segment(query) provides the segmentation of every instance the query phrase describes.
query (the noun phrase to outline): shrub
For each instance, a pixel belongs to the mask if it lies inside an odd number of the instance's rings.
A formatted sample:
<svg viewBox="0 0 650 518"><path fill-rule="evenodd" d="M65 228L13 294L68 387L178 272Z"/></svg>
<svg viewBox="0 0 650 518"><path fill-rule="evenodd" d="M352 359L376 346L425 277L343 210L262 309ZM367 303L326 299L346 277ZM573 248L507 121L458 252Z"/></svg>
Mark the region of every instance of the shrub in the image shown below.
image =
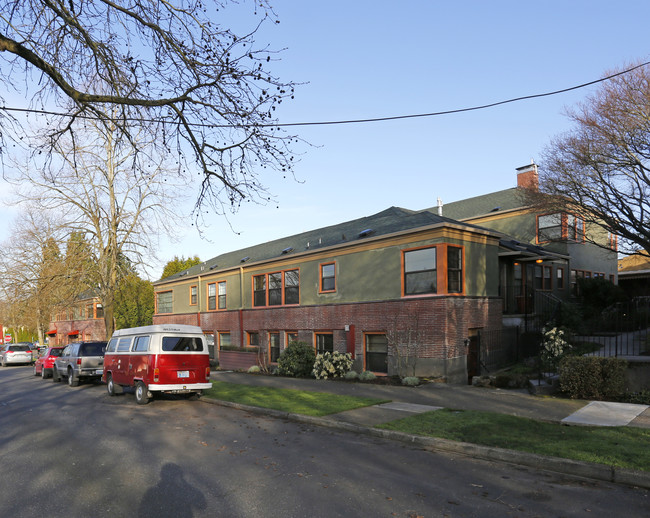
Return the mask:
<svg viewBox="0 0 650 518"><path fill-rule="evenodd" d="M354 380L359 378L359 374L355 371L353 370L349 370L351 371L346 372L344 376L345 379L348 380Z"/></svg>
<svg viewBox="0 0 650 518"><path fill-rule="evenodd" d="M418 377L412 376L406 376L408 377L404 377L401 381L402 385L411 386L417 386L420 384L420 380Z"/></svg>
<svg viewBox="0 0 650 518"><path fill-rule="evenodd" d="M544 337L541 345L540 356L544 369L550 372L555 372L562 357L571 349L571 345L564 339L564 331L555 327L544 331Z"/></svg>
<svg viewBox="0 0 650 518"><path fill-rule="evenodd" d="M302 342L292 342L280 355L278 359L278 373L283 376L302 377L307 377L311 376L315 360L315 353L312 345Z"/></svg>
<svg viewBox="0 0 650 518"><path fill-rule="evenodd" d="M371 381L375 379L376 377L374 373L370 371L364 371L359 375L359 379L362 381Z"/></svg>
<svg viewBox="0 0 650 518"><path fill-rule="evenodd" d="M317 355L313 367L312 374L317 379L326 379L330 377L342 377L349 371L353 363L350 353L341 353L336 351L332 353L328 352Z"/></svg>
<svg viewBox="0 0 650 518"><path fill-rule="evenodd" d="M247 371L250 374L257 374L261 372L261 370L259 366L255 365L250 367L249 367Z"/></svg>
<svg viewBox="0 0 650 518"><path fill-rule="evenodd" d="M627 366L627 361L612 358L567 356L560 363L560 388L572 399L592 399L597 400L617 398L623 395L625 386L625 373Z"/></svg>

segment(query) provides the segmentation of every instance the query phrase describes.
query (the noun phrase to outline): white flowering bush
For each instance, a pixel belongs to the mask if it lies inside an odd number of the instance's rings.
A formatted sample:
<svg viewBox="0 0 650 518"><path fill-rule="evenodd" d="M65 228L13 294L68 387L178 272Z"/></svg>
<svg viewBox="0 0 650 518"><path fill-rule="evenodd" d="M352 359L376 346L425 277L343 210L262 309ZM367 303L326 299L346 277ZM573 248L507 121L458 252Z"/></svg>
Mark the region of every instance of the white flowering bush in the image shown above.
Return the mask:
<svg viewBox="0 0 650 518"><path fill-rule="evenodd" d="M336 377L343 377L351 368L353 364L353 361L350 353L341 353L337 351L332 353L328 352L317 355L314 364L312 373L316 379L324 379Z"/></svg>
<svg viewBox="0 0 650 518"><path fill-rule="evenodd" d="M566 353L571 350L572 346L566 341L564 331L556 327L544 331L544 338L541 345L540 358L544 367L550 371L556 372L559 362Z"/></svg>

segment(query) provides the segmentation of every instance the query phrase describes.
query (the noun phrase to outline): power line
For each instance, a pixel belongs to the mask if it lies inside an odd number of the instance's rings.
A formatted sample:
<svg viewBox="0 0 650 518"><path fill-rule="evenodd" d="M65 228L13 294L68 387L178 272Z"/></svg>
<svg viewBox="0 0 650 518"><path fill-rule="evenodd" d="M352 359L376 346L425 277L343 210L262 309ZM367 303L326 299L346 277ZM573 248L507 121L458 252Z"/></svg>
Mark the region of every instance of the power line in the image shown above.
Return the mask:
<svg viewBox="0 0 650 518"><path fill-rule="evenodd" d="M432 117L481 110L516 102L561 94L594 85L626 74L650 64L649 61L599 79L562 89L549 92L518 97L478 106L434 112L360 119L325 121L302 122L266 124L256 124L255 127L288 127L309 126L354 124L380 122L416 118ZM53 111L22 108L15 108L3 106L0 110L66 117L72 117L72 115ZM193 123L188 125L199 127L228 128L246 127L248 125ZM151 122L162 122L158 119L148 119L140 118L136 120ZM85 115L78 115L79 118L96 119Z"/></svg>

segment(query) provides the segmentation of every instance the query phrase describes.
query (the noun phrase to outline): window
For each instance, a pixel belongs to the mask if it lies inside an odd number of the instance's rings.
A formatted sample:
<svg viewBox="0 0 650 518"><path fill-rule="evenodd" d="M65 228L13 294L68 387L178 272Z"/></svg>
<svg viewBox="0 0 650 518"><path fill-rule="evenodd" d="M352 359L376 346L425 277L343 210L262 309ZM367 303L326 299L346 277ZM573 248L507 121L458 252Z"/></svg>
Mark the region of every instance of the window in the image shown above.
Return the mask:
<svg viewBox="0 0 650 518"><path fill-rule="evenodd" d="M223 281L218 283L218 309L226 309L226 281Z"/></svg>
<svg viewBox="0 0 650 518"><path fill-rule="evenodd" d="M99 319L104 317L104 315L103 306L99 303L98 302L95 306L95 318ZM171 307L170 308L169 312L171 312ZM171 297L171 291L170 293L170 299ZM172 305L170 301L170 306Z"/></svg>
<svg viewBox="0 0 650 518"><path fill-rule="evenodd" d="M385 334L365 334L365 369L374 372L387 373L388 369L388 342Z"/></svg>
<svg viewBox="0 0 650 518"><path fill-rule="evenodd" d="M120 337L117 347L117 352L126 352L130 350L131 345L132 337L122 337L121 339Z"/></svg>
<svg viewBox="0 0 650 518"><path fill-rule="evenodd" d="M250 346L259 346L260 344L259 337L259 333L257 332L248 332L247 335L247 345Z"/></svg>
<svg viewBox="0 0 650 518"><path fill-rule="evenodd" d="M562 239L562 214L558 213L554 214L544 215L538 217L538 242L544 242L560 240Z"/></svg>
<svg viewBox="0 0 650 518"><path fill-rule="evenodd" d="M253 305L257 307L269 305L269 306L295 304L299 304L299 270L289 270L282 272L277 272L259 275L253 277Z"/></svg>
<svg viewBox="0 0 650 518"><path fill-rule="evenodd" d="M196 352L203 351L203 341L201 338L185 336L175 336L173 337L163 336L162 341L162 350L168 352L174 351L177 352Z"/></svg>
<svg viewBox="0 0 650 518"><path fill-rule="evenodd" d="M219 347L230 347L231 345L231 336L229 332L218 332Z"/></svg>
<svg viewBox="0 0 650 518"><path fill-rule="evenodd" d="M542 289L542 285L543 277L542 267L539 265L535 265L534 268L534 281L533 285L536 290L538 290Z"/></svg>
<svg viewBox="0 0 650 518"><path fill-rule="evenodd" d="M544 266L543 269L543 284L542 289L544 290L548 290L548 291L552 290L552 267L550 266Z"/></svg>
<svg viewBox="0 0 650 518"><path fill-rule="evenodd" d="M322 354L325 352L333 352L333 333L316 333L316 354Z"/></svg>
<svg viewBox="0 0 650 518"><path fill-rule="evenodd" d="M566 214L567 224L567 239L574 241L583 241L584 235L584 220L571 214Z"/></svg>
<svg viewBox="0 0 650 518"><path fill-rule="evenodd" d="M87 304L86 307L86 319L93 319L94 317L94 305L92 304Z"/></svg>
<svg viewBox="0 0 650 518"><path fill-rule="evenodd" d="M135 338L135 343L133 347L133 352L145 352L149 350L150 336L139 336Z"/></svg>
<svg viewBox="0 0 650 518"><path fill-rule="evenodd" d="M557 268L556 273L556 283L557 289L564 289L565 287L565 272L564 268Z"/></svg>
<svg viewBox="0 0 650 518"><path fill-rule="evenodd" d="M552 241L567 240L580 242L584 241L584 220L581 218L572 214L564 213L553 213L555 214L540 215L537 219L537 242L542 243Z"/></svg>
<svg viewBox="0 0 650 518"><path fill-rule="evenodd" d="M198 287L195 285L191 286L190 287L190 305L197 305L198 299Z"/></svg>
<svg viewBox="0 0 650 518"><path fill-rule="evenodd" d="M321 264L320 267L321 272L320 287L320 292L329 292L336 291L336 263L328 263L326 264Z"/></svg>
<svg viewBox="0 0 650 518"><path fill-rule="evenodd" d="M115 352L115 351L117 347L118 339L116 338L112 338L109 342L107 347L106 352Z"/></svg>
<svg viewBox="0 0 650 518"><path fill-rule="evenodd" d="M284 304L299 304L299 270L292 270L284 272L285 296Z"/></svg>
<svg viewBox="0 0 650 518"><path fill-rule="evenodd" d="M208 293L208 309L209 311L214 310L216 310L216 285L215 283L211 283L207 285Z"/></svg>
<svg viewBox="0 0 650 518"><path fill-rule="evenodd" d="M270 332L269 335L269 360L274 363L278 360L280 353L280 332Z"/></svg>
<svg viewBox="0 0 650 518"><path fill-rule="evenodd" d="M254 300L253 302L254 306L266 306L266 275L258 275L253 278L254 286Z"/></svg>
<svg viewBox="0 0 650 518"><path fill-rule="evenodd" d="M282 304L282 272L274 273L268 275L268 304L272 306Z"/></svg>
<svg viewBox="0 0 650 518"><path fill-rule="evenodd" d="M156 307L157 313L172 313L172 291L163 292L157 293L156 302Z"/></svg>
<svg viewBox="0 0 650 518"><path fill-rule="evenodd" d="M291 343L298 342L298 333L294 331L287 331L286 333L286 337L285 346L287 346L291 344Z"/></svg>
<svg viewBox="0 0 650 518"><path fill-rule="evenodd" d="M436 293L437 289L436 248L432 247L404 252L404 283L406 295L412 295L432 293Z"/></svg>
<svg viewBox="0 0 650 518"><path fill-rule="evenodd" d="M463 289L463 269L462 248L449 246L447 249L447 267L448 285L447 289L448 293L462 293Z"/></svg>

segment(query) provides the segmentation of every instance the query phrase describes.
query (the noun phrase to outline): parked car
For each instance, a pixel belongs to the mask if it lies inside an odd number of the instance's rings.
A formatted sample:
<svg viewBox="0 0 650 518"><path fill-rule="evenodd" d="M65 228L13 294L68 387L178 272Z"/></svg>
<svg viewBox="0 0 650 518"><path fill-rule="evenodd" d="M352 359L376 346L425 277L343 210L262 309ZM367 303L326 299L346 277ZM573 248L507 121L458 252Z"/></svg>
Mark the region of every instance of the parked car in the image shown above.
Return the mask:
<svg viewBox="0 0 650 518"><path fill-rule="evenodd" d="M18 342L14 343L4 344L0 350L0 361L3 367L5 367L9 364L32 364L32 346L31 342Z"/></svg>
<svg viewBox="0 0 650 518"><path fill-rule="evenodd" d="M103 372L104 355L107 343L104 341L93 341L89 342L78 342L72 343L66 346L59 357L55 358L53 366L52 376L54 382L59 382L63 378L67 378L68 386L75 386L79 385L80 381L89 381L101 379Z"/></svg>
<svg viewBox="0 0 650 518"><path fill-rule="evenodd" d="M147 404L155 393L196 394L212 386L209 379L210 373L209 352L204 334L200 327L187 325L171 324L146 326L115 331L109 343L106 353L104 367L104 377L109 395L113 396L125 387L135 387L135 396L137 404Z"/></svg>
<svg viewBox="0 0 650 518"><path fill-rule="evenodd" d="M44 379L52 376L53 365L56 358L60 356L64 348L62 345L58 347L49 347L42 349L34 363L34 375L36 376L40 375Z"/></svg>

